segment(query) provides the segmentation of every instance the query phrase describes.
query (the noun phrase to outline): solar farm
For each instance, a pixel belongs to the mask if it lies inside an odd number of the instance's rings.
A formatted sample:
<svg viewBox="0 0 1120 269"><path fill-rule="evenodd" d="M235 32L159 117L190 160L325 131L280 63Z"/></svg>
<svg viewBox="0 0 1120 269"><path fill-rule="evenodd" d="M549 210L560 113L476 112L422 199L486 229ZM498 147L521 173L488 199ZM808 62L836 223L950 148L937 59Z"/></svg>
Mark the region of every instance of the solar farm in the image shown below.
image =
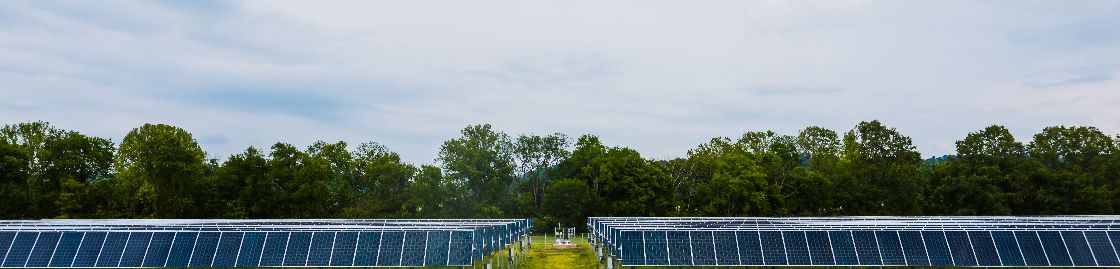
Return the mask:
<svg viewBox="0 0 1120 269"><path fill-rule="evenodd" d="M609 267L654 266L964 266L971 267L1024 266L1038 267L1099 266L1120 266L1117 250L1120 246L1120 216L1055 216L1051 217L833 217L811 218L656 218L604 217L589 218L587 223L597 254L602 256Z"/></svg>
<svg viewBox="0 0 1120 269"><path fill-rule="evenodd" d="M193 267L386 267L469 266L514 243L527 239L532 223L527 219L481 220L473 219L451 220L434 219L430 220L62 220L0 221L0 268L44 268Z"/></svg>

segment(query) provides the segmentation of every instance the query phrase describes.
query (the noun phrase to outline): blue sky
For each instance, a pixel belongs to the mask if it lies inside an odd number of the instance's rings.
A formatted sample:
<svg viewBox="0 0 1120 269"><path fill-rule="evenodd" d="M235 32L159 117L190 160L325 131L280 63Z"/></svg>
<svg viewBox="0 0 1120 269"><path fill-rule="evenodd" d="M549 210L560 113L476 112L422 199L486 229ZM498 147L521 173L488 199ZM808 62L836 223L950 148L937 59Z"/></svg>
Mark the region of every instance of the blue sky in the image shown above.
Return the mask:
<svg viewBox="0 0 1120 269"><path fill-rule="evenodd" d="M812 124L844 132L860 121L878 119L911 137L925 157L953 153L953 142L992 123L1008 126L1023 142L1048 125L1093 125L1114 136L1120 129L1120 1L874 1L870 0L794 1L251 1L5 1L0 17L0 123L48 120L57 126L119 141L131 129L146 123L169 123L191 131L211 157L222 158L251 146L265 148L278 141L304 146L316 141L380 142L413 163L432 163L441 144L469 124L488 123L512 135L532 133L598 134L606 144L633 147L652 159L683 156L687 150L718 136L736 137L746 131L769 130L790 134Z"/></svg>

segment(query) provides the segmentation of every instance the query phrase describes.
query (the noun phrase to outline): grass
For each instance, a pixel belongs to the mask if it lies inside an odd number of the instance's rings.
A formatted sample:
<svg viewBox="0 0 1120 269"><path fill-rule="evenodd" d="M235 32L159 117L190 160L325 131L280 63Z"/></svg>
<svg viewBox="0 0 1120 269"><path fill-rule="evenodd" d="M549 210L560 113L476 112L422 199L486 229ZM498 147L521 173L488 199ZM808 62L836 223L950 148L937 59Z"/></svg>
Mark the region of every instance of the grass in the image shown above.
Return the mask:
<svg viewBox="0 0 1120 269"><path fill-rule="evenodd" d="M519 268L531 269L546 268L572 268L585 269L589 268L593 269L598 267L597 259L587 243L587 239L582 237L578 237L573 240L577 247L568 249L558 249L553 246L553 242L549 241L543 236L533 236L532 240L533 244L529 252L529 257Z"/></svg>

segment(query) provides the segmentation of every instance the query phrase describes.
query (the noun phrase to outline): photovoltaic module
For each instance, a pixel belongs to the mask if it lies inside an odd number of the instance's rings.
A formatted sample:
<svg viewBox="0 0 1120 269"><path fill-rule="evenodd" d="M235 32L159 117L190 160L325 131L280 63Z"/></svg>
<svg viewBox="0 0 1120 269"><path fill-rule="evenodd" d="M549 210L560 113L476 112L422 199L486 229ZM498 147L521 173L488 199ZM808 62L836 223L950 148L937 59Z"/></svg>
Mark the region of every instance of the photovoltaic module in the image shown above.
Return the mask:
<svg viewBox="0 0 1120 269"><path fill-rule="evenodd" d="M587 220L593 239L623 266L961 266L980 267L1003 266L1051 266L1055 267L1084 266L1120 266L1117 250L1120 246L1120 216L1044 216L1040 217L832 217L810 218L652 218L598 217Z"/></svg>
<svg viewBox="0 0 1120 269"><path fill-rule="evenodd" d="M0 267L8 268L129 267L387 267L413 266L467 266L528 234L531 229L531 221L527 219L486 220L476 219L432 220L58 220L0 221Z"/></svg>

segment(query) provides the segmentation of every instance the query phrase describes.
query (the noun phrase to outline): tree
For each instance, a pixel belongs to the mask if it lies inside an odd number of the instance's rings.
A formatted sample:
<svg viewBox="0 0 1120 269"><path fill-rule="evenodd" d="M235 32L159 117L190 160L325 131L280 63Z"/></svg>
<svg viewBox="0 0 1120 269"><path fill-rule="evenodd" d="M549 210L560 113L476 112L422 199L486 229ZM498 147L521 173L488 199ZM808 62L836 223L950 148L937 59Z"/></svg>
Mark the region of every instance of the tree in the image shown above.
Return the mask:
<svg viewBox="0 0 1120 269"><path fill-rule="evenodd" d="M1108 178L1110 167L1114 165L1111 156L1116 150L1116 145L1112 138L1104 134L1094 127L1071 127L1060 126L1046 128L1040 133L1035 135L1033 140L1027 147L1030 156L1039 162L1046 170L1036 178L1039 186L1038 193L1042 213L1051 214L1109 214L1113 213L1116 190L1115 178Z"/></svg>
<svg viewBox="0 0 1120 269"><path fill-rule="evenodd" d="M356 157L354 161L357 172L357 179L353 184L353 201L343 216L355 218L387 218L396 217L401 211L409 211L405 204L409 196L411 181L417 170L414 166L402 162L400 156L381 145L373 142L369 142L360 145L354 155Z"/></svg>
<svg viewBox="0 0 1120 269"><path fill-rule="evenodd" d="M282 218L325 218L333 216L337 208L332 202L330 188L328 184L331 179L330 165L324 159L312 157L291 145L283 143L277 143L272 146L269 163L269 176L282 196L278 204L274 205L275 216Z"/></svg>
<svg viewBox="0 0 1120 269"><path fill-rule="evenodd" d="M545 136L531 135L522 135L518 137L514 145L514 150L518 165L518 174L520 179L529 183L531 189L533 202L532 206L535 212L539 212L542 208L543 198L543 192L550 180L550 174L557 164L570 156L567 148L570 144L569 138L563 134L557 133Z"/></svg>
<svg viewBox="0 0 1120 269"><path fill-rule="evenodd" d="M85 208L88 202L97 200L99 198L88 196L87 187L95 181L111 180L112 176L111 171L114 147L112 142L106 139L86 136L73 131L64 131L50 138L43 149L40 158L42 171L41 176L47 179L41 181L48 184L40 198L51 203L49 214L65 218L76 218L88 216L94 212Z"/></svg>
<svg viewBox="0 0 1120 269"><path fill-rule="evenodd" d="M27 201L24 187L27 181L30 160L30 156L21 148L15 145L11 144L5 139L0 139L0 205L0 218L7 219L16 219L27 218L25 210L29 201Z"/></svg>
<svg viewBox="0 0 1120 269"><path fill-rule="evenodd" d="M456 191L453 188L443 177L439 167L425 165L420 167L414 177L412 184L408 185L407 198L402 206L402 211L400 217L411 218L443 218L457 216L455 212L460 210L455 206L463 204L458 202L462 197L455 195Z"/></svg>
<svg viewBox="0 0 1120 269"><path fill-rule="evenodd" d="M801 155L808 159L808 162L805 164L806 168L812 171L818 171L831 172L838 160L840 142L836 132L825 128L815 126L811 126L800 131L797 137L797 146Z"/></svg>
<svg viewBox="0 0 1120 269"><path fill-rule="evenodd" d="M583 180L591 187L591 191L602 205L595 208L592 212L600 216L654 216L666 214L671 211L672 202L671 187L672 181L663 166L654 161L643 159L637 151L622 147L605 148L595 136L585 135L580 138L571 158L561 163L558 177Z"/></svg>
<svg viewBox="0 0 1120 269"><path fill-rule="evenodd" d="M122 141L114 163L120 177L137 182L139 186L150 185L154 191L153 214L157 218L194 217L195 209L193 195L196 187L203 174L205 166L204 153L190 133L180 128L163 124L146 124L129 132Z"/></svg>
<svg viewBox="0 0 1120 269"><path fill-rule="evenodd" d="M242 153L231 156L215 171L214 175L210 177L207 192L211 196L209 200L215 202L207 208L210 215L232 218L269 218L276 217L271 208L281 201L276 197L278 193L268 175L269 171L268 161L260 151L254 147L249 147Z"/></svg>
<svg viewBox="0 0 1120 269"><path fill-rule="evenodd" d="M44 198L43 191L52 192L58 187L58 182L43 176L43 164L41 160L48 143L53 138L59 136L62 131L43 121L36 121L11 125L7 125L0 129L0 137L8 143L21 148L28 158L25 181L21 193L25 195L25 206L22 210L30 216L42 216L53 212L49 207L54 200L50 198Z"/></svg>
<svg viewBox="0 0 1120 269"><path fill-rule="evenodd" d="M588 207L593 205L594 201L594 196L591 192L586 181L575 179L561 179L550 184L545 193L544 202L544 209L560 223L567 226L574 225L578 227L585 222L588 215Z"/></svg>
<svg viewBox="0 0 1120 269"><path fill-rule="evenodd" d="M993 125L977 132L970 133L962 140L956 142L958 155L935 168L943 171L934 171L937 175L931 176L931 196L933 211L943 214L962 215L1004 215L1019 212L1032 215L1033 210L1023 210L1023 201L1031 199L1030 175L1031 169L1023 144L1017 141L1004 126Z"/></svg>
<svg viewBox="0 0 1120 269"><path fill-rule="evenodd" d="M502 215L502 209L495 206L502 203L501 199L508 199L509 190L513 180L514 164L512 155L513 147L508 135L492 130L489 124L469 126L461 131L462 137L443 142L438 159L447 173L445 177L464 185L472 198L471 204L475 206L479 213L486 212L491 215Z"/></svg>
<svg viewBox="0 0 1120 269"><path fill-rule="evenodd" d="M899 133L893 128L889 128L877 121L859 123L854 129L845 134L841 162L846 172L838 183L844 191L840 201L845 214L855 215L870 214L913 215L921 214L923 186L918 169L921 159L910 138Z"/></svg>

